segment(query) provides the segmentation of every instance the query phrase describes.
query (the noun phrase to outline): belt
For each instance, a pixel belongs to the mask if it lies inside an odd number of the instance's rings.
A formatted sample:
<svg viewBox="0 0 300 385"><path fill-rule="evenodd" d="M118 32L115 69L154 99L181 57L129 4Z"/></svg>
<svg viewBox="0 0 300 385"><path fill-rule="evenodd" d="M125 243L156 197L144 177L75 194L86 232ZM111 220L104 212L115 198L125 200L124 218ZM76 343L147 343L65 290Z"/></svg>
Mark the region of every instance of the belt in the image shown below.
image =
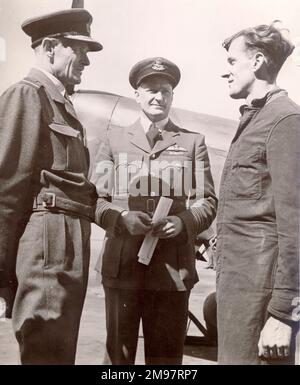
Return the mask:
<svg viewBox="0 0 300 385"><path fill-rule="evenodd" d="M153 214L156 208L160 198L160 196L153 197L149 197L139 196L135 197L129 196L128 199L128 206L127 210L136 211L142 211L147 212ZM186 208L186 201L184 200L179 200L173 199L173 202L170 211L169 215L174 215L177 213L184 211ZM121 203L116 199L114 199L112 203L113 203L119 206L123 207Z"/></svg>
<svg viewBox="0 0 300 385"><path fill-rule="evenodd" d="M76 202L72 200L58 196L56 194L49 192L45 193L42 193L35 197L35 203L32 211L60 211L68 213L72 213L77 215L82 216L90 220L94 221L94 207Z"/></svg>

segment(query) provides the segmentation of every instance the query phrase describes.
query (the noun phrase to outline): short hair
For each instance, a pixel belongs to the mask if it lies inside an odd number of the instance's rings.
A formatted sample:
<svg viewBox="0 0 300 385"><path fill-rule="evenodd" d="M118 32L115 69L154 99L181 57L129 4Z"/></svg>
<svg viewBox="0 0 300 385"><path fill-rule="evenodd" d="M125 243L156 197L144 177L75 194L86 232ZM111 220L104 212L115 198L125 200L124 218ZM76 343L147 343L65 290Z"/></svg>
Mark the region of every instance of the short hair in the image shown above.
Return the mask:
<svg viewBox="0 0 300 385"><path fill-rule="evenodd" d="M277 74L281 68L287 57L291 55L295 47L282 33L280 29L274 26L277 23L281 21L275 20L269 25L262 24L252 28L244 29L224 40L222 46L228 51L233 41L239 37L244 37L246 47L252 51L259 51L263 53L267 60L267 67L272 74Z"/></svg>

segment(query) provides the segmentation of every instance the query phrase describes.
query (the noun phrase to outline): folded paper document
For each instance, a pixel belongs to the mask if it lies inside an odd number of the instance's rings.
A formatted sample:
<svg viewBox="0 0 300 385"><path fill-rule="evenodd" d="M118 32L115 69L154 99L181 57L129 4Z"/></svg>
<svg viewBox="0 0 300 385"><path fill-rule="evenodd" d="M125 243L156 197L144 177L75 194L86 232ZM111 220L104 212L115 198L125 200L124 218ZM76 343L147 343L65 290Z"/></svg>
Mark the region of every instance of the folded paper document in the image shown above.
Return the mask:
<svg viewBox="0 0 300 385"><path fill-rule="evenodd" d="M151 231L146 235L138 254L139 259L137 260L141 263L145 265L149 265L154 251L158 241L157 237L152 236ZM173 200L165 197L161 197L159 201L153 216L153 223L167 216L169 212L173 202Z"/></svg>

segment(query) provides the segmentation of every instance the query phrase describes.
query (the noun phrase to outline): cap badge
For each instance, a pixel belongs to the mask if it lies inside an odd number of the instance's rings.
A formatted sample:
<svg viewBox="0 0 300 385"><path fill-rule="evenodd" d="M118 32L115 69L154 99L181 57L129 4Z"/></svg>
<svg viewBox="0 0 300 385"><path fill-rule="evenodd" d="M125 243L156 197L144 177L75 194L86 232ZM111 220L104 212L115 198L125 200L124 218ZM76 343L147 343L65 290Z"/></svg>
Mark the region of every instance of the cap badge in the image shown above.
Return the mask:
<svg viewBox="0 0 300 385"><path fill-rule="evenodd" d="M158 71L162 71L166 70L166 67L163 65L161 60L156 60L154 64L153 64L151 68Z"/></svg>

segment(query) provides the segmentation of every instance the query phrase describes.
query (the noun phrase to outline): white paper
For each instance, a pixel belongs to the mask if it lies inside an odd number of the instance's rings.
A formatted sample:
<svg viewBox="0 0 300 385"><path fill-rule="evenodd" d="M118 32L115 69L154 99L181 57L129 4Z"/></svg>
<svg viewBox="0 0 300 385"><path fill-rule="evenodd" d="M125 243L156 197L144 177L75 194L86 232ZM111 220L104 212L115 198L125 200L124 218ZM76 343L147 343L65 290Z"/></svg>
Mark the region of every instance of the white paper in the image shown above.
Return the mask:
<svg viewBox="0 0 300 385"><path fill-rule="evenodd" d="M137 261L145 265L149 265L154 251L158 241L158 237L153 237L150 231L146 236L140 249L138 255L139 259ZM167 216L169 212L173 202L173 200L165 197L161 197L154 213L153 218L153 223Z"/></svg>

